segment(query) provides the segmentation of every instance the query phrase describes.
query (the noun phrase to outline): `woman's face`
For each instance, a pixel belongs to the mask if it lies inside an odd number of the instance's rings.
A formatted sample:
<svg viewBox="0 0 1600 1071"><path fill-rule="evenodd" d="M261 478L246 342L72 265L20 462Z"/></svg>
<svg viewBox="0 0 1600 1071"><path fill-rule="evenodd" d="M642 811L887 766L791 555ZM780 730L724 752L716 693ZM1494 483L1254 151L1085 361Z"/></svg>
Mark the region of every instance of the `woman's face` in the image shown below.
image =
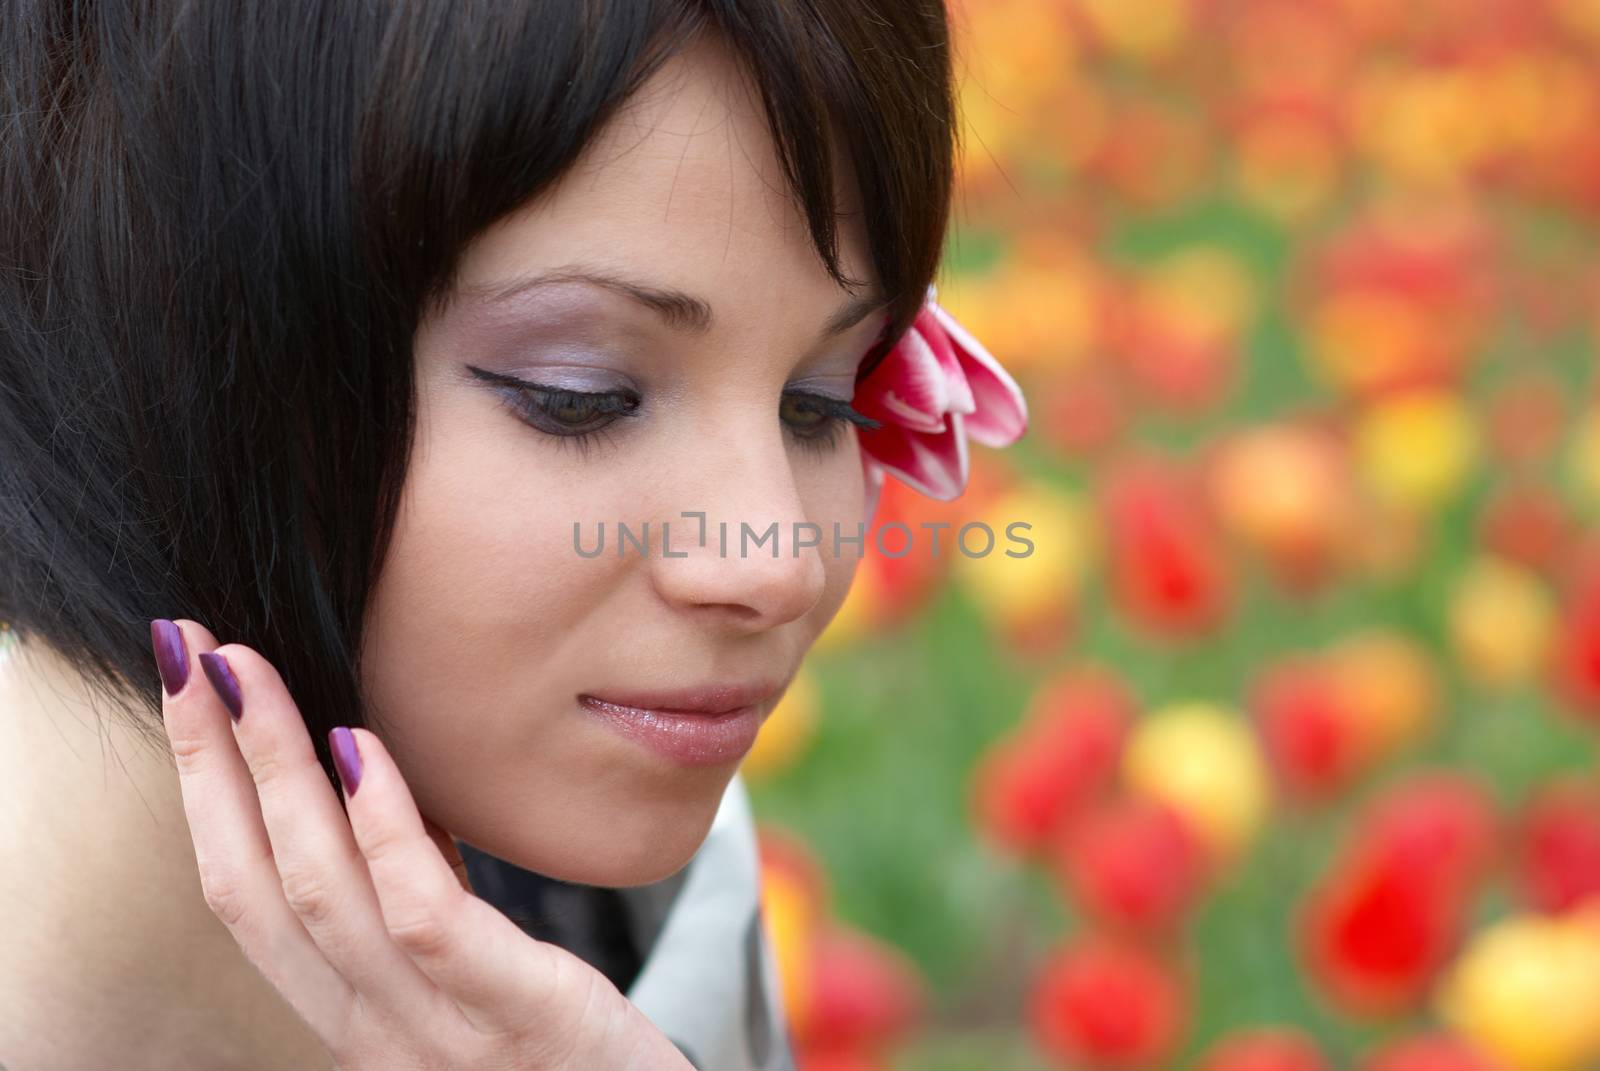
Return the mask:
<svg viewBox="0 0 1600 1071"><path fill-rule="evenodd" d="M453 304L421 327L415 344L419 422L393 542L370 609L363 669L379 724L424 813L466 841L523 867L566 880L621 887L658 880L682 868L702 841L743 752L685 762L618 730L579 696L620 698L708 686L753 685L766 694L755 713L764 719L848 591L859 551L847 542L834 553L833 530L851 538L870 513L852 426L818 414L798 393L850 401L855 371L884 324L880 307L834 333L826 328L856 298L828 277L786 188L759 104L726 53L705 43L674 56L628 104L552 191L483 235L464 257ZM871 279L859 216L841 220L841 259L850 278ZM626 288L579 281L582 271L698 299L704 309L628 295ZM608 398L571 400L519 390L496 376ZM650 550L616 545L619 520L637 536L650 521ZM821 545L795 552L796 521L818 525ZM754 542L776 521L778 546ZM661 521L671 522L664 554Z"/></svg>

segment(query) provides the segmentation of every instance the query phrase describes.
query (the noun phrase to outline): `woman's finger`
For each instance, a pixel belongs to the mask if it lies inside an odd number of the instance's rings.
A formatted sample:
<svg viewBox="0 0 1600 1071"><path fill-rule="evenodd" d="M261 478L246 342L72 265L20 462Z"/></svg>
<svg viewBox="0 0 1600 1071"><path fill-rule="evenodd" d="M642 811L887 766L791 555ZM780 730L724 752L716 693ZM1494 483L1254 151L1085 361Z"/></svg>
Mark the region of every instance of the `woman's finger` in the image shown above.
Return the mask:
<svg viewBox="0 0 1600 1071"><path fill-rule="evenodd" d="M275 668L257 652L243 644L225 644L200 659L213 688L234 714L233 733L254 782L261 814L280 880L280 894L335 970L355 988L365 1006L388 1008L414 1018L451 1004L388 935L368 869L334 789L316 756L301 716Z"/></svg>
<svg viewBox="0 0 1600 1071"><path fill-rule="evenodd" d="M483 1033L503 1033L527 1022L531 1013L550 1013L551 1021L561 1022L558 1004L573 998L571 980L582 973L602 977L561 947L532 939L500 911L465 888L429 833L407 785L380 739L368 730L337 728L331 738L344 786L351 827L369 868L385 923L394 940Z"/></svg>
<svg viewBox="0 0 1600 1071"><path fill-rule="evenodd" d="M254 782L235 742L228 713L205 679L197 655L217 649L215 637L203 626L189 619L152 621L152 639L163 676L163 718L179 776L183 803L193 843L203 896L250 961L324 1040L343 1034L355 1000L350 984L331 966L284 899L268 836L261 817Z"/></svg>

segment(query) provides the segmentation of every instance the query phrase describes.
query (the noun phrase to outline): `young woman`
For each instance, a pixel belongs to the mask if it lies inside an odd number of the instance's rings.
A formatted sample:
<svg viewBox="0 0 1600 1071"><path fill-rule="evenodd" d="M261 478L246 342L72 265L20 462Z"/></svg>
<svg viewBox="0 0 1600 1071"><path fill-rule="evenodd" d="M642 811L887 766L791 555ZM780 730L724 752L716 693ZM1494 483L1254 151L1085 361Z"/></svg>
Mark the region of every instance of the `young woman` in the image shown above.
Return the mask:
<svg viewBox="0 0 1600 1071"><path fill-rule="evenodd" d="M754 844L737 762L847 592L884 470L948 496L965 481L965 436L1000 445L1021 434L1025 414L1014 384L930 301L950 200L954 128L946 18L940 0L507 0L9 1L0 19L0 614L13 639L0 664L0 1063L12 1071L94 1068L770 1068L789 1064L757 907Z"/></svg>

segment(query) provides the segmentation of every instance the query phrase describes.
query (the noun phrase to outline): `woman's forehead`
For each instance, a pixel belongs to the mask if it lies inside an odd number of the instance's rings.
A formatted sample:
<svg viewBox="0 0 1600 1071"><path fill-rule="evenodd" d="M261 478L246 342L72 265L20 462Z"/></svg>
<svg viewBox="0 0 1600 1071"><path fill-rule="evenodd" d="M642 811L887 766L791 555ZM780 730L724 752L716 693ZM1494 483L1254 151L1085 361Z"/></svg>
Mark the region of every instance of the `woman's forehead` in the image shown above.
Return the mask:
<svg viewBox="0 0 1600 1071"><path fill-rule="evenodd" d="M839 291L816 252L801 208L786 181L758 94L728 52L710 43L698 43L673 56L603 128L565 174L547 191L478 237L463 259L457 283L464 292L479 292L559 265L603 259L633 267L641 277L681 279L691 292L736 283L739 291L777 300L797 286L832 295ZM871 267L864 226L858 213L840 218L840 256L853 278L870 279ZM846 159L835 167L841 207L853 202L856 195Z"/></svg>

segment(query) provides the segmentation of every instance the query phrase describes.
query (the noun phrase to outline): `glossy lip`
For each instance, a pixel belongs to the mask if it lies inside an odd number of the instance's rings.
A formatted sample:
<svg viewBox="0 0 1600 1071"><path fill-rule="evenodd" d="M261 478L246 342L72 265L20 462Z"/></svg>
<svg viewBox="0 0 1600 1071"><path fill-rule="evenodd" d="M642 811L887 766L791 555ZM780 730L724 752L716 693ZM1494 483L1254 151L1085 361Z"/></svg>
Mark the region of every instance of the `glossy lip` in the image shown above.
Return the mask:
<svg viewBox="0 0 1600 1071"><path fill-rule="evenodd" d="M778 693L784 686L780 683L755 682L746 684L720 683L674 690L642 691L608 690L604 693L579 693L579 702L595 702L611 706L646 711L703 714L719 714L759 704Z"/></svg>
<svg viewBox="0 0 1600 1071"><path fill-rule="evenodd" d="M605 697L583 692L577 697L580 706L616 732L680 764L690 766L717 765L741 760L754 744L769 701L781 691L781 686L720 684L666 692L610 692Z"/></svg>

